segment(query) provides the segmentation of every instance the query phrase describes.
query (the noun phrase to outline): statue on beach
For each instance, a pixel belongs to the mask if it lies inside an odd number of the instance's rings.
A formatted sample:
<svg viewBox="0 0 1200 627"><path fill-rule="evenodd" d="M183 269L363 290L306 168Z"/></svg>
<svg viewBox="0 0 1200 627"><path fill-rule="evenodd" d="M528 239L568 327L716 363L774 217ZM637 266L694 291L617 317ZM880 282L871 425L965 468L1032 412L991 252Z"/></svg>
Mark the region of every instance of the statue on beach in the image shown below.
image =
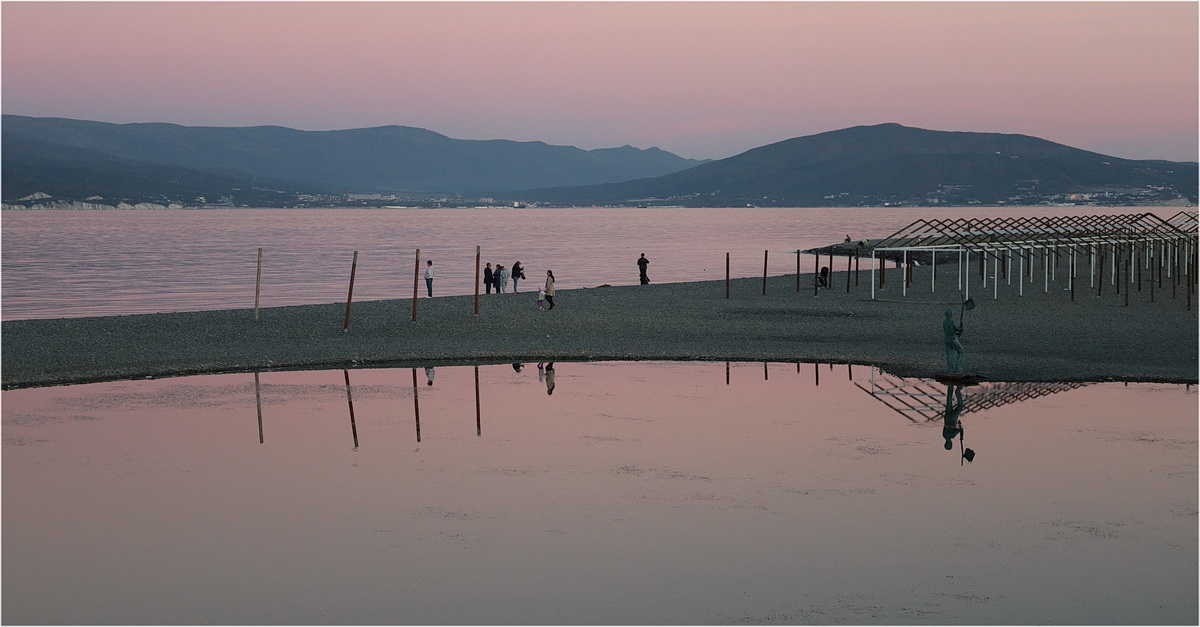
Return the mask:
<svg viewBox="0 0 1200 627"><path fill-rule="evenodd" d="M944 312L943 329L948 373L961 373L964 350L959 339L963 329L961 324L956 324L953 320L953 313L951 308L946 308Z"/></svg>

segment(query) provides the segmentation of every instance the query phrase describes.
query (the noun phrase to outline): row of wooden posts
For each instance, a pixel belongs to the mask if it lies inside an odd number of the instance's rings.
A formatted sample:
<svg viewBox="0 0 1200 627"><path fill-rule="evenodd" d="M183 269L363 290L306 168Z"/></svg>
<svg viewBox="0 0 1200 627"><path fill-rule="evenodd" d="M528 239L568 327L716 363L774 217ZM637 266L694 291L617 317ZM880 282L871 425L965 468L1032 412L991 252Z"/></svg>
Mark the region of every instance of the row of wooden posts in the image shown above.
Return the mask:
<svg viewBox="0 0 1200 627"><path fill-rule="evenodd" d="M1155 276L1157 272L1157 286L1161 289L1164 266L1170 280L1173 300L1184 275L1189 278L1186 282L1187 310L1191 311L1200 261L1200 250L1195 249L1182 260L1184 255L1173 255L1173 264L1162 264L1162 258L1168 254L1165 247L1156 252L1150 247L1130 243L1126 246L1102 245L1086 249L1090 269L1091 285L1095 287L1097 297L1102 296L1104 280L1095 281L1096 259L1098 254L1101 277L1107 256L1111 254L1112 274L1111 283L1118 295L1122 293L1121 282L1117 278L1117 270L1121 263L1125 264L1123 273L1125 306L1129 306L1130 284L1135 279L1138 293L1142 291L1144 269L1150 269L1150 301L1155 302ZM1006 255L979 251L979 276L985 288L987 284L986 267L989 255L994 264L993 285L995 290L1000 279L1012 280L1007 269L1013 254L1008 250ZM846 255L846 294L860 282L860 257L857 250L853 257ZM1047 275L1045 291L1048 291L1051 267L1057 269L1062 259L1057 247L1052 250L1044 247L1040 256L1044 271ZM412 322L417 322L420 276L420 249L416 249L412 301ZM354 250L343 327L343 331L348 333L358 252ZM255 321L259 320L263 251L260 247L258 254L254 313ZM479 314L479 295L481 248L477 245L474 290L474 315ZM1023 249L1019 257L1028 279L1032 283L1034 262L1032 249ZM1075 300L1077 277L1076 250L1071 250L1070 299ZM904 268L904 290L911 286L914 264L896 260L897 268ZM818 296L821 253L814 253L813 295ZM730 255L727 251L725 262L725 297L730 298L731 288ZM796 250L796 293L801 291L802 250ZM769 251L764 249L762 295L767 293ZM881 256L878 265L878 287L884 288L886 264ZM827 288L832 289L834 256L831 248L828 254L829 280ZM1146 259L1146 264L1135 262L1143 253ZM936 279L936 262L930 267ZM875 259L872 255L872 273L876 268ZM1053 267L1049 262L1049 256L1055 257Z"/></svg>

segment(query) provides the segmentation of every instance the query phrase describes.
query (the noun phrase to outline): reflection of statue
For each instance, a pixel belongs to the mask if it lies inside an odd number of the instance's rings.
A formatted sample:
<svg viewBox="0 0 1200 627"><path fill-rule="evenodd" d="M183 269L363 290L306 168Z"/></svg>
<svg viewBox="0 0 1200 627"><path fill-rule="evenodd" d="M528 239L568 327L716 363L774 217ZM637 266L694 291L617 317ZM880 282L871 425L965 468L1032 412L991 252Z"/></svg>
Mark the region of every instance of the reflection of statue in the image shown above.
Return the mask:
<svg viewBox="0 0 1200 627"><path fill-rule="evenodd" d="M961 448L963 445L964 430L959 418L964 406L962 391L962 385L948 385L943 422L943 430L942 435L945 440L944 449L953 450L953 440L957 435ZM970 448L964 448L961 453L960 465L963 461L972 462L976 453Z"/></svg>
<svg viewBox="0 0 1200 627"><path fill-rule="evenodd" d="M945 440L945 450L953 450L953 439L957 436L961 439L963 435L963 429L959 420L964 404L960 385L948 385L945 406L942 435Z"/></svg>
<svg viewBox="0 0 1200 627"><path fill-rule="evenodd" d="M432 386L434 383L434 376L435 378L434 368L430 367L425 367L424 369L427 380L427 385Z"/></svg>
<svg viewBox="0 0 1200 627"><path fill-rule="evenodd" d="M947 371L952 372L962 372L962 361L965 352L959 340L962 330L961 324L954 323L952 309L946 308L944 312L943 328L947 365Z"/></svg>
<svg viewBox="0 0 1200 627"><path fill-rule="evenodd" d="M545 379L547 387L547 394L550 395L553 393L555 386L555 376L554 363L550 362L545 365Z"/></svg>
<svg viewBox="0 0 1200 627"><path fill-rule="evenodd" d="M515 362L511 365L515 372L520 373L523 366L524 365L518 362Z"/></svg>

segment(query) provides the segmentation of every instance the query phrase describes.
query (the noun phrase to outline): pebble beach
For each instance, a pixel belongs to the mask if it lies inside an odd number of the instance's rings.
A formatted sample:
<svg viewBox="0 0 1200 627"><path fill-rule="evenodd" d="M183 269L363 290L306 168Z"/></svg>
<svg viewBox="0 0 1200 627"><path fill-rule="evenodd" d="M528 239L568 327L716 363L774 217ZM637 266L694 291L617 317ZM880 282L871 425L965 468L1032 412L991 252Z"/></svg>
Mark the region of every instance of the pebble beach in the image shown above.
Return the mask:
<svg viewBox="0 0 1200 627"><path fill-rule="evenodd" d="M932 377L946 371L941 328L944 308L952 307L958 320L962 298L953 268L939 272L936 292L929 277L916 276L906 294L899 284L899 271L887 274L888 283L871 298L870 273L864 272L855 286L853 273L834 272L831 288L814 295L811 275L780 275L763 279L734 279L715 281L558 289L554 311L538 311L535 291L477 296L455 296L418 299L414 323L412 299L353 302L346 332L346 303L265 308L255 317L253 308L139 315L5 321L2 325L2 380L4 389L214 373L327 368L390 367L552 361L675 360L847 363L878 366L901 377ZM1197 383L1197 302L1187 305L1186 285L1159 287L1152 303L1148 288L1130 292L1129 305L1107 285L1101 293L1080 286L1073 300L1060 281L1045 289L1040 280L1027 283L1019 296L1017 283L1003 284L997 293L972 283L975 308L964 313L965 372L976 379L996 381L1123 381Z"/></svg>

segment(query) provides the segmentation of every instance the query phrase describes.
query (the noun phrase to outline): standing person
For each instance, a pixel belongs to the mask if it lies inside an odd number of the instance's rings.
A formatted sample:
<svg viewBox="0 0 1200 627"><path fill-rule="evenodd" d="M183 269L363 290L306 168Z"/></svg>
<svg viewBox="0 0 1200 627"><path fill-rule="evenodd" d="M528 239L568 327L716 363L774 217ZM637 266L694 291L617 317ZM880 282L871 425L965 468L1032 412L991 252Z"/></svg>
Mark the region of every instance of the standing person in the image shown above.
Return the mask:
<svg viewBox="0 0 1200 627"><path fill-rule="evenodd" d="M554 308L555 280L552 271L547 270L547 276L545 286L544 288L546 300L548 303L548 309L551 310Z"/></svg>
<svg viewBox="0 0 1200 627"><path fill-rule="evenodd" d="M546 294L544 288L539 288L538 296L537 301L537 306L539 310L545 310L545 296Z"/></svg>
<svg viewBox="0 0 1200 627"><path fill-rule="evenodd" d="M644 253L643 252L638 260L640 284L643 285L649 284L647 269L649 262Z"/></svg>
<svg viewBox="0 0 1200 627"><path fill-rule="evenodd" d="M491 293L494 278L493 277L493 271L491 263L487 263L483 273L483 280L487 294Z"/></svg>
<svg viewBox="0 0 1200 627"><path fill-rule="evenodd" d="M432 287L434 276L434 267L431 260L427 260L427 266L424 273L424 277L427 287L427 293L429 297L432 297Z"/></svg>
<svg viewBox="0 0 1200 627"><path fill-rule="evenodd" d="M510 276L510 270L502 265L498 265L499 276L496 281L498 293L505 293L507 282Z"/></svg>
<svg viewBox="0 0 1200 627"><path fill-rule="evenodd" d="M522 280L526 278L523 271L523 268L520 261L518 261L513 264L511 272L511 276L514 288L513 293L518 294L519 293L517 288L518 284L518 280Z"/></svg>

